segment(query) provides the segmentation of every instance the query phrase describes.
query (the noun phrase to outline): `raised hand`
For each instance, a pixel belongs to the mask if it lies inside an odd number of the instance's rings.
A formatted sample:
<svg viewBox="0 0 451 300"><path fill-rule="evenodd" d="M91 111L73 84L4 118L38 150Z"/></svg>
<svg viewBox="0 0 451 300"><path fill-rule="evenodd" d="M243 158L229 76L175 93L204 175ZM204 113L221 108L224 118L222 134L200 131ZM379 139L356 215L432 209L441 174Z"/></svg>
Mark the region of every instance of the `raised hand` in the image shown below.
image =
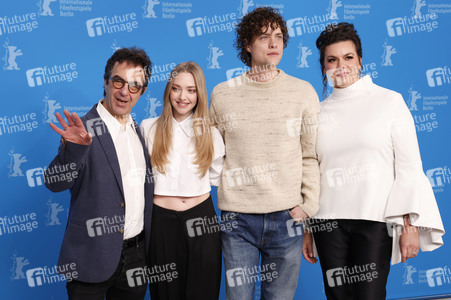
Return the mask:
<svg viewBox="0 0 451 300"><path fill-rule="evenodd" d="M68 125L62 116L57 112L55 115L63 129L63 130L54 124L50 122L50 127L56 132L61 135L63 139L70 142L82 145L90 145L92 141L92 136L86 130L79 116L75 113L70 114L68 110L64 110L64 114L68 121Z"/></svg>

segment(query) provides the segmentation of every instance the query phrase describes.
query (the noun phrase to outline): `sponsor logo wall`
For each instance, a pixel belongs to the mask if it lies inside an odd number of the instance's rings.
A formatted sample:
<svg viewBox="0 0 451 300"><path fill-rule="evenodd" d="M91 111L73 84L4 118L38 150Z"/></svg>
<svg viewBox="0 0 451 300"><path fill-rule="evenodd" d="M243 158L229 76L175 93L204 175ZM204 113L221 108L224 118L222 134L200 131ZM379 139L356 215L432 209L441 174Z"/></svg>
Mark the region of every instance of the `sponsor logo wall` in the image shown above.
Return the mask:
<svg viewBox="0 0 451 300"><path fill-rule="evenodd" d="M310 82L322 100L322 81L315 42L320 32L330 23L353 22L363 40L363 74L369 74L375 83L401 93L412 115L420 145L424 171L434 190L446 230L451 226L451 155L451 114L449 100L451 93L451 63L449 59L451 16L451 5L448 0L416 0L394 1L345 0L295 1L271 0L231 0L215 5L205 0L180 1L174 0L136 0L125 4L119 1L61 0L30 0L26 1L6 1L1 4L0 29L0 80L3 94L0 115L0 248L0 299L66 299L65 282L77 277L75 265L62 266L68 278L56 275L56 265L70 205L69 192L53 193L44 187L45 180L77 180L78 175L73 165L64 166L64 170L54 170L50 178L44 178L44 172L57 152L60 138L48 124L57 121L54 114L67 109L82 116L103 97L103 73L106 62L116 49L135 45L145 49L153 62L152 76L147 90L133 109L133 116L139 124L144 119L160 115L163 107L163 91L171 69L180 62L194 60L205 70L208 95L217 84L240 75L250 69L239 61L234 46L234 27L243 15L257 7L268 6L280 9L287 22L290 38L279 67L289 74ZM406 265L399 264L392 267L387 286L389 298L451 294L449 242L445 234L443 247L431 253L422 253ZM270 162L263 166L242 166L228 171L226 179L231 187L236 188L254 181L269 181L278 179L278 165ZM325 299L320 265L302 264L295 299ZM355 180L372 180L371 166L357 166L353 169L330 170L326 181L338 189ZM87 225L87 232L92 238L122 230L123 217L99 216ZM211 220L193 220L186 226L193 236L226 229ZM220 298L225 299L225 284L240 285L247 281L245 266L239 270L224 270ZM145 270L136 270L129 278L136 286L152 279L153 273ZM330 284L339 285L348 282L346 270L330 270ZM291 235L302 235L302 226L291 222L286 228ZM286 128L294 136L300 134L294 119ZM239 125L233 115L229 115L231 128L223 128L229 132ZM90 130L97 134L103 129L91 123ZM216 188L212 194L216 206ZM243 83L231 81L231 86Z"/></svg>

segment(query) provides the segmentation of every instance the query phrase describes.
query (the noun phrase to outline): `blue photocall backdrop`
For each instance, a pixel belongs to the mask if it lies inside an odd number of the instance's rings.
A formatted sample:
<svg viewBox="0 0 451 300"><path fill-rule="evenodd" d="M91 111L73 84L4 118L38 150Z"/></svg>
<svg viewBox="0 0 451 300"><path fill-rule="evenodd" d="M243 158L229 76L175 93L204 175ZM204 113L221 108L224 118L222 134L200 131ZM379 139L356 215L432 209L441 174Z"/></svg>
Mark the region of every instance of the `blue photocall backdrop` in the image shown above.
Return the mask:
<svg viewBox="0 0 451 300"><path fill-rule="evenodd" d="M173 0L106 1L72 0L28 0L24 1L3 1L0 14L0 81L2 96L0 119L0 182L1 194L0 217L0 299L62 299L66 297L65 280L51 275L57 260L67 220L69 205L69 192L53 193L44 187L42 173L56 154L60 138L48 125L57 121L54 114L65 109L83 115L103 96L103 73L106 62L116 49L135 45L146 50L154 65L150 86L132 111L139 124L144 119L161 114L163 90L170 71L179 62L194 60L202 67L206 75L208 94L219 83L242 73L245 69L233 47L234 26L243 14L258 7L271 5L282 12L289 28L290 40L280 65L286 73L311 82L322 100L321 76L315 40L328 23L345 21L354 23L363 41L363 73L370 74L376 84L400 92L414 117L425 172L433 186L446 231L451 224L449 199L451 192L450 129L451 60L450 55L451 5L449 0L405 0L401 1L379 0L322 0L318 1L280 0L181 1ZM389 299L451 294L451 247L445 234L445 245L434 252L422 253L416 258L392 267L387 286ZM303 260L295 299L325 299L320 264L312 265ZM27 276L27 271L36 269L40 272L41 276ZM225 299L224 270L220 299ZM216 188L211 192L216 206Z"/></svg>

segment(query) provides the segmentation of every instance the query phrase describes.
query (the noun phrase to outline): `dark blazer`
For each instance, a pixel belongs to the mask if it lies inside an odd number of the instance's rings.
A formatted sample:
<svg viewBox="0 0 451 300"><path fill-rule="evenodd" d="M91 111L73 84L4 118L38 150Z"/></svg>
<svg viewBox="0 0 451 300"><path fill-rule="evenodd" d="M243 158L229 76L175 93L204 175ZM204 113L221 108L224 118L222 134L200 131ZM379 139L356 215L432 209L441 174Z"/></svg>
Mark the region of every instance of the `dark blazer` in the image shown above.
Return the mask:
<svg viewBox="0 0 451 300"><path fill-rule="evenodd" d="M74 263L78 276L77 280L92 283L103 282L112 276L119 263L122 247L125 216L125 202L120 168L115 148L111 136L96 110L97 104L81 119L88 132L93 135L92 144L88 146L80 145L69 142L63 142L59 145L58 153L44 174L45 184L51 191L58 192L70 189L71 197L68 221L60 253L58 264L64 270L63 266ZM134 121L137 134L141 142L146 164L144 227L145 232L146 254L149 246L154 187L152 177L150 161L146 147L138 125ZM56 180L64 173L75 169L77 177L75 180Z"/></svg>

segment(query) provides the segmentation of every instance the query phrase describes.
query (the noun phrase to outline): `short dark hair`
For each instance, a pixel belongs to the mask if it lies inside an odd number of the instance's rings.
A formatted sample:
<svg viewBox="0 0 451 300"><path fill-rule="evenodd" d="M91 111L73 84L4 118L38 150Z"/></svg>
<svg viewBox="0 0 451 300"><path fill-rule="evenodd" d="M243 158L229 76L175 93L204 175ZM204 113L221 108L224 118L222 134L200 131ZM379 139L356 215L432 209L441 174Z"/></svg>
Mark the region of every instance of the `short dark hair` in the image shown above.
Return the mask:
<svg viewBox="0 0 451 300"><path fill-rule="evenodd" d="M251 54L245 49L253 43L256 38L263 33L262 28L270 28L274 30L279 27L283 35L283 41L284 47L286 49L289 37L286 22L280 14L278 10L271 7L260 7L250 12L243 17L239 24L236 25L236 39L234 45L238 52L238 58L244 63L249 66L251 66Z"/></svg>
<svg viewBox="0 0 451 300"><path fill-rule="evenodd" d="M117 63L127 62L135 66L141 66L144 71L144 88L148 85L149 80L151 76L152 63L144 50L140 48L134 47L129 48L121 48L115 51L113 55L109 58L105 67L104 78L105 81L108 82L112 70L117 61ZM106 94L104 89L104 91L104 97Z"/></svg>
<svg viewBox="0 0 451 300"><path fill-rule="evenodd" d="M362 51L361 41L356 29L355 30L354 25L346 22L340 22L342 23L328 25L325 29L320 35L316 41L316 46L320 52L320 56L319 60L321 65L322 78L323 82L323 94L326 95L327 85L327 77L325 71L324 72L325 67L324 63L325 55L325 51L326 47L330 45L338 42L347 41L351 41L354 43L358 57L361 59L363 54Z"/></svg>

